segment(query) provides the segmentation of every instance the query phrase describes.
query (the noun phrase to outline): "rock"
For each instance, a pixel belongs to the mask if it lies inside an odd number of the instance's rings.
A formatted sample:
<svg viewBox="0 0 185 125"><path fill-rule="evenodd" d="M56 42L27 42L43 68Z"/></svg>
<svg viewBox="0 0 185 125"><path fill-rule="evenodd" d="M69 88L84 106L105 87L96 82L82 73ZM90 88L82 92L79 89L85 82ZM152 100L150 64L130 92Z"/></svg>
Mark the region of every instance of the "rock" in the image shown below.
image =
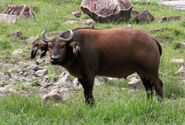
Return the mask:
<svg viewBox="0 0 185 125"><path fill-rule="evenodd" d="M19 17L30 18L34 18L34 15L32 9L26 5L9 5L3 12L4 14L15 15Z"/></svg>
<svg viewBox="0 0 185 125"><path fill-rule="evenodd" d="M45 62L45 59L43 58L36 58L36 60L35 60L37 65L41 64L41 63Z"/></svg>
<svg viewBox="0 0 185 125"><path fill-rule="evenodd" d="M185 49L185 41L178 43L175 45L175 49L179 49L180 48Z"/></svg>
<svg viewBox="0 0 185 125"><path fill-rule="evenodd" d="M154 17L152 15L148 10L144 10L144 11L136 16L134 20L137 22L135 23L148 23L154 21Z"/></svg>
<svg viewBox="0 0 185 125"><path fill-rule="evenodd" d="M33 75L35 74L35 70L31 69L29 70L28 70L22 74L24 75L22 76Z"/></svg>
<svg viewBox="0 0 185 125"><path fill-rule="evenodd" d="M81 4L81 8L84 13L89 15L94 21L102 23L113 22L128 21L130 19L131 15L132 6L129 0L82 0Z"/></svg>
<svg viewBox="0 0 185 125"><path fill-rule="evenodd" d="M62 73L58 81L56 81L58 82L54 84L62 84L66 82L70 74L66 71L62 72Z"/></svg>
<svg viewBox="0 0 185 125"><path fill-rule="evenodd" d="M183 65L178 69L179 70L175 73L178 74L181 78L185 79L185 69Z"/></svg>
<svg viewBox="0 0 185 125"><path fill-rule="evenodd" d="M68 20L64 23L71 24L76 24L78 22L75 20Z"/></svg>
<svg viewBox="0 0 185 125"><path fill-rule="evenodd" d="M78 78L76 78L73 80L73 84L76 88L77 87L80 85L80 81L79 83Z"/></svg>
<svg viewBox="0 0 185 125"><path fill-rule="evenodd" d="M184 65L184 59L172 59L171 62L177 65L181 65L179 66Z"/></svg>
<svg viewBox="0 0 185 125"><path fill-rule="evenodd" d="M63 99L61 95L59 94L59 90L57 89L52 90L50 93L49 92L46 96L45 94L43 98L45 102L52 101L58 103L62 101L63 101Z"/></svg>
<svg viewBox="0 0 185 125"><path fill-rule="evenodd" d="M17 92L16 90L10 88L0 87L0 93L7 94L13 94Z"/></svg>
<svg viewBox="0 0 185 125"><path fill-rule="evenodd" d="M96 76L98 77L95 77L95 83L94 81L95 85L102 85L104 80L104 78L100 77Z"/></svg>
<svg viewBox="0 0 185 125"><path fill-rule="evenodd" d="M19 38L23 35L22 31L18 30L15 31L10 34L10 35L15 37Z"/></svg>
<svg viewBox="0 0 185 125"><path fill-rule="evenodd" d="M14 72L10 72L10 75L12 79L17 80L19 79L18 73L15 71Z"/></svg>
<svg viewBox="0 0 185 125"><path fill-rule="evenodd" d="M39 77L43 77L43 76L48 74L48 70L46 69L42 69L44 70L37 70L35 73L36 76Z"/></svg>
<svg viewBox="0 0 185 125"><path fill-rule="evenodd" d="M135 73L130 75L126 78L130 80L133 78L139 79L140 78L137 73Z"/></svg>
<svg viewBox="0 0 185 125"><path fill-rule="evenodd" d="M81 12L79 11L76 11L72 12L72 15L75 17L79 18L81 16Z"/></svg>
<svg viewBox="0 0 185 125"><path fill-rule="evenodd" d="M23 53L23 50L21 49L16 49L18 50L14 50L12 54L13 56L17 56Z"/></svg>
<svg viewBox="0 0 185 125"><path fill-rule="evenodd" d="M136 78L137 77L132 77L130 81L128 83L128 87L131 89L135 89L133 90L140 89L143 87L141 80Z"/></svg>
<svg viewBox="0 0 185 125"><path fill-rule="evenodd" d="M40 41L40 37L39 36L33 37L33 36L25 40L26 42L27 43L32 44L36 42L39 42Z"/></svg>
<svg viewBox="0 0 185 125"><path fill-rule="evenodd" d="M179 10L185 10L185 1L183 0L161 0L160 2L165 5L167 5Z"/></svg>
<svg viewBox="0 0 185 125"><path fill-rule="evenodd" d="M34 70L35 71L43 69L41 68L37 65L33 63L29 63L25 69L26 70Z"/></svg>
<svg viewBox="0 0 185 125"><path fill-rule="evenodd" d="M159 19L158 23L167 22L173 21L177 21L181 19L183 17L179 16L166 16L162 17L161 19Z"/></svg>
<svg viewBox="0 0 185 125"><path fill-rule="evenodd" d="M15 24L17 20L17 16L16 15L12 15L0 13L0 21L3 21L9 23Z"/></svg>
<svg viewBox="0 0 185 125"><path fill-rule="evenodd" d="M95 21L91 19L87 19L83 21L82 24L87 26L91 26L95 25Z"/></svg>

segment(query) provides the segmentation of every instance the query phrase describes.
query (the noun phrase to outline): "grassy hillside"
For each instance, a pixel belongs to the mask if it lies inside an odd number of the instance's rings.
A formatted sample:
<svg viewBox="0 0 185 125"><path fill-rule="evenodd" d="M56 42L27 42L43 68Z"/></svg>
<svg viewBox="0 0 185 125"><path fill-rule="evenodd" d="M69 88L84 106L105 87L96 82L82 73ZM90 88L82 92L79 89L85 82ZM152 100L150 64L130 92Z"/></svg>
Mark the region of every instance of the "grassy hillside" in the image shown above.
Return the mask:
<svg viewBox="0 0 185 125"><path fill-rule="evenodd" d="M184 58L185 51L183 48L179 49L175 49L176 44L184 40L185 36L185 23L184 19L185 15L185 11L178 11L162 5L159 5L157 2L153 1L146 5L137 0L132 1L135 10L143 11L143 10L148 9L154 16L156 20L164 16L180 15L183 18L179 21L163 23L157 23L157 21L147 24L138 24L130 23L135 28L142 29L148 32L155 29L165 28L169 29L156 33L149 33L158 39L161 43L163 50L163 54L161 58L160 71L160 76L164 82L164 88L165 98L163 102L158 102L155 98L151 101L146 100L146 98L144 90L134 91L135 92L123 89L123 84L105 84L94 88L94 94L96 101L96 106L92 108L89 107L84 104L83 91L77 92L72 97L61 104L44 104L39 97L34 96L30 97L14 96L0 98L0 125L10 125L8 124L16 125L35 124L46 125L55 124L78 125L86 124L90 125L117 124L117 125L124 124L176 124L180 125L185 123L185 97L185 84L176 73L179 67L171 63L171 59L176 58ZM29 60L29 55L31 50L31 46L23 41L12 37L8 34L16 30L21 30L26 37L35 36L39 35L43 30L47 29L50 31L62 31L83 26L81 22L89 16L82 14L81 18L77 19L71 15L71 12L78 10L80 11L80 0L0 0L0 11L4 10L8 4L26 4L32 7L35 15L35 20L29 20L19 19L17 24L8 24L0 21L0 60L5 60L11 62L12 60L9 56L14 50L20 48L24 50L26 56L20 57L24 60ZM108 23L110 24L96 24L95 27L100 28L127 27L127 23L114 24ZM66 20L73 19L77 20L77 23L73 24L67 24ZM58 73L57 68L51 66L50 74L56 72Z"/></svg>

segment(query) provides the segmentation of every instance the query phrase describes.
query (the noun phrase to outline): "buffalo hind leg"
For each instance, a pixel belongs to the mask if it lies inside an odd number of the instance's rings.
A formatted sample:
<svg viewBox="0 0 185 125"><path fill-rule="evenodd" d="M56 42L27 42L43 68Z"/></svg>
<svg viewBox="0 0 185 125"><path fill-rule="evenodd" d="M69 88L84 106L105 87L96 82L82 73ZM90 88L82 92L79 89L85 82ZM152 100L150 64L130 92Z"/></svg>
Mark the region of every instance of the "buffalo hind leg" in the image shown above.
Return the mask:
<svg viewBox="0 0 185 125"><path fill-rule="evenodd" d="M152 76L151 81L154 86L155 91L158 96L162 99L163 97L163 83L161 79L157 76L158 77L153 77Z"/></svg>
<svg viewBox="0 0 185 125"><path fill-rule="evenodd" d="M153 97L154 90L153 87L154 87L149 79L148 79L144 77L141 77L140 75L140 77L145 88L147 95L148 100L149 99Z"/></svg>
<svg viewBox="0 0 185 125"><path fill-rule="evenodd" d="M94 78L93 79L89 80L91 79L78 79L78 80L81 84L84 90L85 102L90 105L92 106L95 102L92 91L93 90Z"/></svg>

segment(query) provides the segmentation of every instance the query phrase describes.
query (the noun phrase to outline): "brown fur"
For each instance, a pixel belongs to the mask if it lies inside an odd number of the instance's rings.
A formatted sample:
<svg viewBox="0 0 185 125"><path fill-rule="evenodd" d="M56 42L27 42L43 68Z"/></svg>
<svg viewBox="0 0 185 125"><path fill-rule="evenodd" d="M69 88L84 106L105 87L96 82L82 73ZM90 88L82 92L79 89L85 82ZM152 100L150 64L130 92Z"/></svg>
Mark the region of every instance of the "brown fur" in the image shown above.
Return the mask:
<svg viewBox="0 0 185 125"><path fill-rule="evenodd" d="M120 29L116 28L114 29L99 30L95 29L79 29L73 30L74 36L72 40L67 42L61 41L56 37L48 43L54 45L50 50L50 55L54 54L53 51L57 46L59 47L61 43L65 43L65 47L62 49L54 50L61 54L61 60L56 64L62 66L66 68L70 73L78 78L84 89L84 93L87 104L93 104L94 102L92 91L94 82L95 75L106 76L120 78L125 78L136 71L141 78L149 97L153 92L153 88L155 89L157 96L163 97L162 83L163 84L158 75L159 64L162 51L161 47L157 40L156 40L143 31L141 30L126 28L128 29ZM67 31L65 35L68 35Z"/></svg>

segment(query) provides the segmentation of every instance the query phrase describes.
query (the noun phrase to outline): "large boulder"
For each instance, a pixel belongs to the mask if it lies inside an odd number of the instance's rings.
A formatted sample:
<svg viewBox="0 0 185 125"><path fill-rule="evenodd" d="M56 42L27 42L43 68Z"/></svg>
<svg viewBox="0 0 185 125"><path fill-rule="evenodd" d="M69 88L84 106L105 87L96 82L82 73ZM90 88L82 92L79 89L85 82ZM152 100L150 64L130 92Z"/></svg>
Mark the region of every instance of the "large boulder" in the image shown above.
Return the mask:
<svg viewBox="0 0 185 125"><path fill-rule="evenodd" d="M127 21L131 18L131 14L132 6L129 0L82 0L81 7L81 8L84 13L89 15L94 21L102 23L103 22L114 22Z"/></svg>
<svg viewBox="0 0 185 125"><path fill-rule="evenodd" d="M31 8L26 5L9 5L4 11L3 13L6 14L19 16L27 18L34 18L34 15Z"/></svg>

